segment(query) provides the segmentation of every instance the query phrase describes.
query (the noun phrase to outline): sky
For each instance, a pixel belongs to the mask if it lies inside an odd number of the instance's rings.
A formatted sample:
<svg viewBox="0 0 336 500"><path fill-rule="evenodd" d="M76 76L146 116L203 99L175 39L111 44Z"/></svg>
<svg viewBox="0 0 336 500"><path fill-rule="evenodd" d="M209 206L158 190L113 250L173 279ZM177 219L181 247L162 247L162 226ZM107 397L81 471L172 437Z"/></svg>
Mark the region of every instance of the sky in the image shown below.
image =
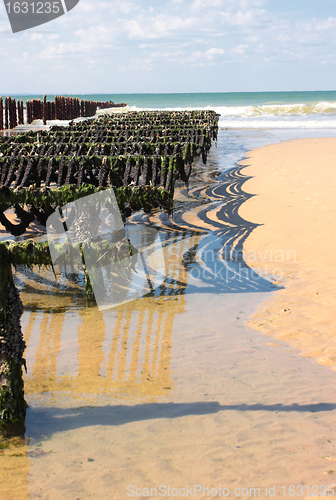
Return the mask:
<svg viewBox="0 0 336 500"><path fill-rule="evenodd" d="M12 34L4 4L0 4L0 95L31 94L145 93L290 91L311 90L336 90L336 0L84 0L80 0L77 6L64 15L46 24L18 33Z"/></svg>

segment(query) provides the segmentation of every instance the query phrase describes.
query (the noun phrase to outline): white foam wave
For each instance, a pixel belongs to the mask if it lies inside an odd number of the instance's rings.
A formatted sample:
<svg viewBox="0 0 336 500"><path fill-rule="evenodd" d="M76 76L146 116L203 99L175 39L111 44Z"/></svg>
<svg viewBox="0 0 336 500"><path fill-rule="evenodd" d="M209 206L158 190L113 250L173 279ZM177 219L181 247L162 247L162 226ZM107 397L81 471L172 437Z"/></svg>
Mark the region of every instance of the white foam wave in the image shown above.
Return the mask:
<svg viewBox="0 0 336 500"><path fill-rule="evenodd" d="M212 105L205 106L165 107L160 110L172 111L195 110L214 110L222 116L253 117L264 116L282 116L328 114L336 114L336 102L321 101L316 103L299 103L277 104L266 104L254 106L253 105L233 106L210 106ZM129 106L128 109L136 111L144 110L153 111L160 108L140 108L136 106Z"/></svg>
<svg viewBox="0 0 336 500"><path fill-rule="evenodd" d="M219 124L219 128L234 129L244 128L247 129L292 129L296 128L317 129L336 129L336 102L321 101L313 104L298 103L286 104L275 104L255 106L187 106L167 107L163 108L128 106L124 111L175 111L212 110L220 115Z"/></svg>
<svg viewBox="0 0 336 500"><path fill-rule="evenodd" d="M296 128L309 129L336 129L336 120L289 120L227 120L219 119L219 128L224 129L292 129Z"/></svg>

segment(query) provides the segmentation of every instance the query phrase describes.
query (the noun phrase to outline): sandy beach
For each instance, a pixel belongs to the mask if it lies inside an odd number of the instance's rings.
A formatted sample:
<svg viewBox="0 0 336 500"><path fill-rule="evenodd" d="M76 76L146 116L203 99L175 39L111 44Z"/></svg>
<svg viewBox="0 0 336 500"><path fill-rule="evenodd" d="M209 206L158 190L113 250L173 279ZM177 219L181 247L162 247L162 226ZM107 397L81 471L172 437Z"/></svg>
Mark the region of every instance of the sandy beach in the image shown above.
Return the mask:
<svg viewBox="0 0 336 500"><path fill-rule="evenodd" d="M248 165L243 171L244 175L254 176L244 184L244 190L256 195L241 206L240 215L247 220L262 224L254 230L245 243L244 254L246 262L255 269L276 278L277 284L284 286L283 290L274 293L265 303L261 304L249 324L276 339L282 340L324 365L336 369L336 329L335 324L336 286L335 240L336 198L336 176L335 172L336 140L319 138L293 141L265 147L251 152L241 164Z"/></svg>
<svg viewBox="0 0 336 500"><path fill-rule="evenodd" d="M165 250L170 279L188 283L175 295L166 290L160 298L148 297L103 313L93 308L86 309L79 291L64 283L54 286L51 272L40 277L32 271L20 294L26 308L21 323L28 346L25 355L29 369L24 381L28 405L25 447L17 443L0 451L0 458L6 465L1 471L1 500L11 500L14 488L19 499L89 499L108 498L114 500L153 498L161 485L162 498L183 498L187 484L196 499L222 498L224 493L237 498L268 497L282 498L295 490L301 498L309 499L328 491L332 494L336 476L335 375L329 366L336 346L327 319L331 317L334 286L332 267L333 187L331 169L336 151L336 140L316 139L293 141L252 151L243 163L249 165L239 175L254 176L243 185L243 190L257 194L240 207L239 212L247 221L263 224L253 230L244 243L246 261L255 269L267 265L278 275L271 288L259 287L254 293L241 287L232 294L229 285L216 292L208 288L197 289L181 264L184 253L202 241L202 235L173 239ZM237 179L228 175L226 190L239 199L242 193L235 188ZM208 223L221 213L210 202ZM216 169L216 150L209 155L209 165ZM191 212L193 224L199 224L196 213ZM190 217L186 211L183 215L186 224ZM18 272L18 284L25 277ZM275 290L274 283L284 288ZM311 357L301 357L302 351Z"/></svg>
<svg viewBox="0 0 336 500"><path fill-rule="evenodd" d="M263 224L254 229L244 243L245 259L254 270L268 264L268 278L275 277L269 287L230 289L230 284L217 290L205 285L197 288L181 263L186 252L202 242L202 235L175 236L165 248L167 270L175 288L175 294L168 287L159 297L149 297L103 312L86 307L79 289L66 283L53 284L53 273L16 275L25 307L22 324L28 347L25 353L28 369L25 379L26 398L29 404L26 422L26 447L17 443L0 451L0 458L6 465L1 470L1 500L12 500L14 489L18 499L107 499L194 498L199 499L293 497L311 499L324 494L333 495L336 479L335 374L329 366L334 347L330 322L334 287L332 279L333 198L332 167L336 151L336 140L316 139L288 142L252 151L243 163L249 165L239 175L254 176L243 184L243 190L257 194L239 207L239 214L248 221ZM225 205L208 205L206 222L218 223L218 214L225 212ZM227 175L226 190L239 200L241 196L236 177ZM195 211L183 211L184 223L202 224ZM209 154L209 169L216 168L216 149Z"/></svg>

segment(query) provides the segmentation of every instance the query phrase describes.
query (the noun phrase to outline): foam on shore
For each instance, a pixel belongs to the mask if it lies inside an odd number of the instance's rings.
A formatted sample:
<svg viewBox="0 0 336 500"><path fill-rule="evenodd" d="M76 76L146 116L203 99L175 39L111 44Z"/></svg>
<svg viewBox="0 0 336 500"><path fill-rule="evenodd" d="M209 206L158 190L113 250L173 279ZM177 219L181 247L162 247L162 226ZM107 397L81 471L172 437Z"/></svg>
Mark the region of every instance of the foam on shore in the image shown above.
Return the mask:
<svg viewBox="0 0 336 500"><path fill-rule="evenodd" d="M244 256L247 263L260 272L274 278L285 288L272 294L268 300L260 305L256 313L250 318L249 325L302 351L304 355L315 358L318 362L336 369L336 328L335 324L336 288L335 231L336 209L336 174L335 170L336 138L295 140L265 147L252 151L241 164L247 165L244 174L254 176L244 184L244 191L257 194L240 207L240 215L247 220L262 224L255 229L244 244Z"/></svg>

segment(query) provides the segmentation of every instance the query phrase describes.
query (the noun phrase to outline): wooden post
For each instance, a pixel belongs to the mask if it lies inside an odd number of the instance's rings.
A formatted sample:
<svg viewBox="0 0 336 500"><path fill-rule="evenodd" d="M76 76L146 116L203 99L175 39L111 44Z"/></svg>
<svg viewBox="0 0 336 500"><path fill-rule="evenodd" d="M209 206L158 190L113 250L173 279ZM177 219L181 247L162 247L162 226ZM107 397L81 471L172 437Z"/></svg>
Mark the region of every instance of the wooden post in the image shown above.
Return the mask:
<svg viewBox="0 0 336 500"><path fill-rule="evenodd" d="M46 125L47 123L47 104L46 95L44 95L43 100L42 112L43 120L43 124Z"/></svg>
<svg viewBox="0 0 336 500"><path fill-rule="evenodd" d="M31 122L31 112L30 101L28 100L27 99L26 104L27 121L27 124L30 124Z"/></svg>
<svg viewBox="0 0 336 500"><path fill-rule="evenodd" d="M22 101L18 100L17 103L17 110L18 124L21 125L22 123L22 117L21 119L22 114L21 109L21 105Z"/></svg>
<svg viewBox="0 0 336 500"><path fill-rule="evenodd" d="M0 130L3 130L3 100L1 96L0 99Z"/></svg>
<svg viewBox="0 0 336 500"><path fill-rule="evenodd" d="M0 344L0 426L17 422L24 423L26 411L26 403L24 399L24 395L22 373L22 365L24 364L23 353L26 346L23 338L20 321L23 310L22 302L21 302L18 291L14 285L11 267L6 246L0 243L0 255L1 259L0 274Z"/></svg>
<svg viewBox="0 0 336 500"><path fill-rule="evenodd" d="M8 129L9 127L9 117L8 100L10 98L6 97L5 100L5 129Z"/></svg>
<svg viewBox="0 0 336 500"><path fill-rule="evenodd" d="M66 116L66 101L64 96L61 97L62 103L62 113L61 120L67 119L65 118Z"/></svg>
<svg viewBox="0 0 336 500"><path fill-rule="evenodd" d="M17 110L16 99L14 98L11 103L12 112L12 116L11 127L12 129L16 127L17 125Z"/></svg>

